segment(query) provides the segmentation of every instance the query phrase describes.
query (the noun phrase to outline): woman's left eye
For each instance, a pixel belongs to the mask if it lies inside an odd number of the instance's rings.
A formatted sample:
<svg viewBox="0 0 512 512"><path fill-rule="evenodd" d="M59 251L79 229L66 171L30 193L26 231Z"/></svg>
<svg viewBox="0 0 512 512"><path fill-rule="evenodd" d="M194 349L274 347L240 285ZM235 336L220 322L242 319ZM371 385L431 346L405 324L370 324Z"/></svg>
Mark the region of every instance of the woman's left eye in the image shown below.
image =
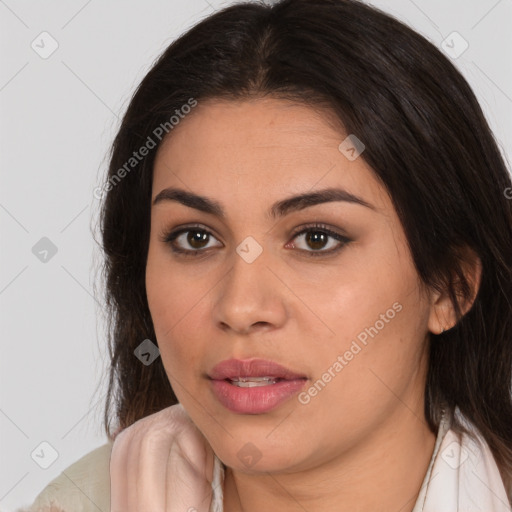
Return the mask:
<svg viewBox="0 0 512 512"><path fill-rule="evenodd" d="M304 249L299 247L300 251L310 256L320 256L337 252L351 240L345 236L332 230L321 224L312 225L304 227L292 236L292 240L300 238L313 250ZM216 239L210 232L198 226L190 226L177 230L162 234L161 240L170 245L173 252L188 256L196 256L201 254L212 246L204 245L209 243L211 238ZM192 250L184 248L176 242L187 243ZM291 243L292 248L298 247L296 243Z"/></svg>
<svg viewBox="0 0 512 512"><path fill-rule="evenodd" d="M320 256L337 252L343 248L351 240L345 236L331 230L323 225L314 225L302 229L302 230L294 234L293 239L301 238L307 245L309 247L314 249L312 252L307 249L302 249L300 250L306 252L308 256ZM330 238L331 244L327 243ZM324 249L328 246L328 250Z"/></svg>

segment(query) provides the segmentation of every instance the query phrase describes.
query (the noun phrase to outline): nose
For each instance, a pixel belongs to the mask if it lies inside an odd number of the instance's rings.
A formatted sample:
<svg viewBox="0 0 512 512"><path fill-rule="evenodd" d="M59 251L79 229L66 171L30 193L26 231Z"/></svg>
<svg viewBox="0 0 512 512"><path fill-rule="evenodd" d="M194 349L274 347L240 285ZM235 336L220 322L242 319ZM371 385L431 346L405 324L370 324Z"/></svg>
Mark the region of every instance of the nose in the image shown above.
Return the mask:
<svg viewBox="0 0 512 512"><path fill-rule="evenodd" d="M215 289L217 295L213 309L214 321L219 328L225 331L231 330L239 334L248 334L259 330L266 331L282 327L286 320L287 311L286 304L286 286L275 276L278 274L277 265L271 261L272 257L264 251L253 261L246 260L237 253L232 257L233 265Z"/></svg>

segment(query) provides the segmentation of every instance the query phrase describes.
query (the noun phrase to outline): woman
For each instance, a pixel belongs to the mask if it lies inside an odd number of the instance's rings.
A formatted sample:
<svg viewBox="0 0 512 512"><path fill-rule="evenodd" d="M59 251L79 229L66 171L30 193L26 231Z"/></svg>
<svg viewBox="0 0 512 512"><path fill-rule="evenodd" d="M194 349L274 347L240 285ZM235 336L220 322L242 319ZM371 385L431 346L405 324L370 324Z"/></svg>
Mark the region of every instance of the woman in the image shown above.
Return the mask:
<svg viewBox="0 0 512 512"><path fill-rule="evenodd" d="M72 505L121 512L145 510L249 511L274 509L291 510L511 511L512 495L512 261L512 181L472 89L448 59L422 37L384 13L354 0L283 0L271 6L248 3L231 6L207 18L169 46L137 88L113 145L108 180L103 189L102 231L108 301L112 320L110 388L104 423L110 440L87 466L91 474L110 463L111 489L99 491L97 480ZM68 511L63 488L38 499L31 510L44 510L46 502ZM117 440L111 426L112 407L115 415Z"/></svg>

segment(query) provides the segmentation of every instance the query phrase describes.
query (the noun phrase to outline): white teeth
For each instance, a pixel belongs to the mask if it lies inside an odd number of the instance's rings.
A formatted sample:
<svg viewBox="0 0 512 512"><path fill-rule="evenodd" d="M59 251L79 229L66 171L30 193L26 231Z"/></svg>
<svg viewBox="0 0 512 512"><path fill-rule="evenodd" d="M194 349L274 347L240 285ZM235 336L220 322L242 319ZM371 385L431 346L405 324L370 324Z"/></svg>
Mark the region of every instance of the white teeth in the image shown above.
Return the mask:
<svg viewBox="0 0 512 512"><path fill-rule="evenodd" d="M254 387L270 385L275 384L278 380L277 378L267 377L241 377L237 379L230 379L231 383L239 387Z"/></svg>

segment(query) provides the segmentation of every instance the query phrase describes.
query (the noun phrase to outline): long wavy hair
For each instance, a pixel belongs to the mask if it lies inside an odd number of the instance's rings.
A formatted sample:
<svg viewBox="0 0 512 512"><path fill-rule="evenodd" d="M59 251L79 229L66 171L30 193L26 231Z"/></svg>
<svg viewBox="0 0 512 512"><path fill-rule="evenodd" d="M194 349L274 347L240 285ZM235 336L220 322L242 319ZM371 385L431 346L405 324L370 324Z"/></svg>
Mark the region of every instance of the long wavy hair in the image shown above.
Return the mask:
<svg viewBox="0 0 512 512"><path fill-rule="evenodd" d="M129 426L137 420L177 403L160 357L149 365L142 364L133 353L145 338L157 342L145 291L145 271L149 240L151 191L154 158L161 141L162 126L172 138L171 116L186 112L185 105L210 99L240 100L266 96L329 109L349 132L355 134L367 146L362 156L390 195L405 232L416 270L423 284L438 291L447 288L458 318L455 326L443 333L429 335L429 365L425 391L425 414L432 432L437 431L443 407L458 408L482 433L497 462L508 489L512 489L512 184L508 169L473 91L456 67L430 42L391 16L356 0L282 0L271 5L243 2L224 8L201 21L172 43L155 62L132 97L110 151L107 181L103 189L100 215L110 362L109 384L104 413L104 427L109 439L113 439L113 430ZM469 311L462 313L459 301L470 298L470 287L463 272L464 252L469 247L482 261L480 289ZM130 160L139 148L150 145L154 145L143 158ZM454 428L464 433L464 427L456 421Z"/></svg>

